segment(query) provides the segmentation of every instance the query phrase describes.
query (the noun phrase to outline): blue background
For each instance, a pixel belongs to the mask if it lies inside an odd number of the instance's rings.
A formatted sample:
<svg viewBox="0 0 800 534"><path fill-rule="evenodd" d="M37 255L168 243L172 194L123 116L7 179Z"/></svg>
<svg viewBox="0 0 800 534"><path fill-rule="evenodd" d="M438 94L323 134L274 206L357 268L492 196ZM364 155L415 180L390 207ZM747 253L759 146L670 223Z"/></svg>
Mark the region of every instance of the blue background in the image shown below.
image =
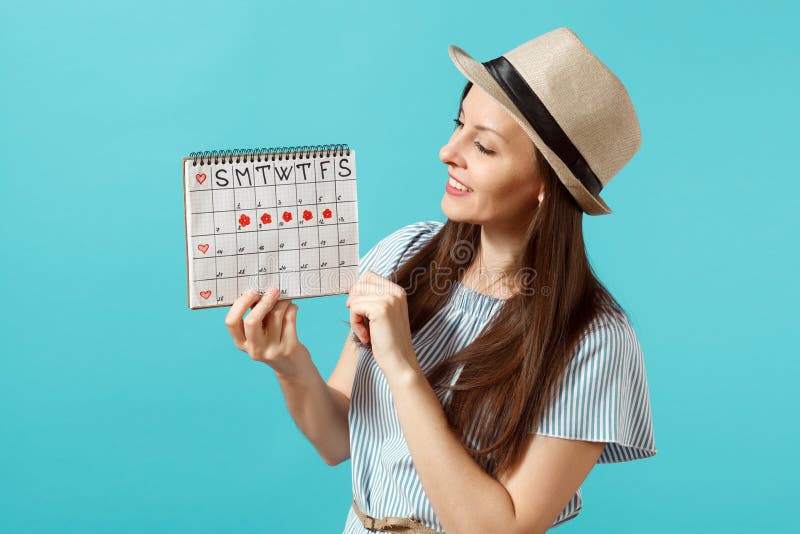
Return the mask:
<svg viewBox="0 0 800 534"><path fill-rule="evenodd" d="M2 165L2 355L0 369L0 532L341 532L351 499L350 461L329 468L294 425L272 371L235 348L222 321L228 308L190 312L186 304L186 275L180 159L191 151L257 146L347 143L358 150L361 254L397 227L422 219L445 219L439 208L447 173L437 154L451 133L464 78L447 57L447 44L457 44L483 62L558 26L568 25L625 82L638 112L644 137L641 149L603 192L614 215L585 218L586 245L597 273L630 313L646 357L658 455L643 461L597 466L583 485L584 511L559 532L787 531L798 471L796 382L800 365L788 333L798 316L798 171L789 155L796 152L798 73L797 9L787 3L637 2L402 2L43 2L4 0L0 10L0 161ZM299 300L299 334L326 379L336 363L346 334L343 295Z"/></svg>

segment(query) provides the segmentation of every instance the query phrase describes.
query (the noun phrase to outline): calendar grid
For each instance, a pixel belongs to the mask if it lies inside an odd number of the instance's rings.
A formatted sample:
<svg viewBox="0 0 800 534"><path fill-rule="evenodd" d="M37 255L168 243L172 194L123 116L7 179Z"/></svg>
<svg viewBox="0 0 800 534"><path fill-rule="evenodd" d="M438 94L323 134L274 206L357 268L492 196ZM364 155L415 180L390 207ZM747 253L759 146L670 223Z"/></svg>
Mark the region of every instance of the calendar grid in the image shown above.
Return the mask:
<svg viewBox="0 0 800 534"><path fill-rule="evenodd" d="M311 157L292 158L292 153L282 155L282 161L274 153L275 161L269 167L256 170L255 160L236 161L237 154L218 158L202 157L198 168L190 157L184 159L184 182L187 209L188 270L189 306L194 309L230 305L245 290L252 286L260 292L270 284L281 289L280 298L297 298L341 294L343 289L342 263L352 264L352 256L357 253L357 224L354 152L350 177L347 172L349 163L336 149L333 154L320 152ZM200 253L210 241L214 259ZM344 182L338 179L340 170L348 177ZM215 299L208 298L209 289L215 291ZM211 182L202 183L206 172Z"/></svg>
<svg viewBox="0 0 800 534"><path fill-rule="evenodd" d="M260 229L260 220L258 211L259 209L259 201L256 186L256 181L255 166L251 165L253 170L252 175L253 194L254 204L253 203L254 209L256 229L255 254L256 254L256 270L255 277L256 289L261 293L261 284L260 279L261 275L260 268L260 255L259 248L261 227Z"/></svg>
<svg viewBox="0 0 800 534"><path fill-rule="evenodd" d="M318 258L317 269L318 267L318 274L320 282L320 287L322 287L323 272L321 265L322 256L321 251L322 247L321 242L319 218L320 213L319 206L320 195L318 183L319 184L316 172L316 168L314 168L314 190L315 194L314 198L315 214L315 219L317 219L317 236Z"/></svg>
<svg viewBox="0 0 800 534"><path fill-rule="evenodd" d="M275 231L280 243L280 234L279 223L280 219L277 208L278 196L277 180L277 176L274 169L274 164L270 166L272 174L273 188L274 192L275 204L275 219L276 229ZM280 287L280 250L279 248L276 255L278 260L275 263L277 271L276 270L275 276L278 281L278 287Z"/></svg>
<svg viewBox="0 0 800 534"><path fill-rule="evenodd" d="M214 202L214 179L213 172L211 172L212 167L209 164L209 173L211 176L206 178L210 180L210 184L212 211L212 228L214 244L214 250L212 251L214 259L214 296L215 302L220 302L219 293L218 271L217 256L217 246L215 226L216 222L213 215L215 211Z"/></svg>
<svg viewBox="0 0 800 534"><path fill-rule="evenodd" d="M338 286L341 290L341 272L342 268L341 249L341 238L339 232L339 220L336 221L337 237L337 264ZM336 209L336 215L337 219L341 219L341 215L339 211L338 188L338 183L336 167L336 159L334 156L334 198Z"/></svg>
<svg viewBox="0 0 800 534"><path fill-rule="evenodd" d="M238 233L239 231L237 227L238 223L237 213L238 209L236 205L236 188L234 167L231 164L231 180L230 180L233 202L233 211L232 215L234 219L234 224L233 228L234 232L234 242L235 246L234 250L237 254L235 271L234 275L236 283L236 292L238 296L240 290L239 285L239 264L238 249L239 251L238 242Z"/></svg>
<svg viewBox="0 0 800 534"><path fill-rule="evenodd" d="M300 219L301 221L303 216L299 215L300 207L297 200L297 189L298 183L297 164L294 162L292 168L294 173L295 193L295 211L298 215L295 220L297 233L298 245L297 254L298 260L297 269L298 291L302 296L302 272L300 258Z"/></svg>

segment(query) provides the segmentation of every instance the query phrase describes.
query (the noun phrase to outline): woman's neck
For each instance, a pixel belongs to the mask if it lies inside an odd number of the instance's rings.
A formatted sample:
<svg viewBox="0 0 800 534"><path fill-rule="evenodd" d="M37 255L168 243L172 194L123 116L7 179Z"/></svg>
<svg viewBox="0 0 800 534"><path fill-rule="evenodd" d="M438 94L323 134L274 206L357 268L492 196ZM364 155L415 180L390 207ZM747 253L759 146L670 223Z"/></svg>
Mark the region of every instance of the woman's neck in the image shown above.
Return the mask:
<svg viewBox="0 0 800 534"><path fill-rule="evenodd" d="M514 287L517 261L513 252L507 247L499 247L493 242L483 241L483 238L462 278L462 284L476 292L503 299L511 298L516 292Z"/></svg>
<svg viewBox="0 0 800 534"><path fill-rule="evenodd" d="M505 273L512 277L525 246L523 227L518 225L511 229L492 226L486 224L481 226L481 231L476 258L480 258L483 269L495 276Z"/></svg>

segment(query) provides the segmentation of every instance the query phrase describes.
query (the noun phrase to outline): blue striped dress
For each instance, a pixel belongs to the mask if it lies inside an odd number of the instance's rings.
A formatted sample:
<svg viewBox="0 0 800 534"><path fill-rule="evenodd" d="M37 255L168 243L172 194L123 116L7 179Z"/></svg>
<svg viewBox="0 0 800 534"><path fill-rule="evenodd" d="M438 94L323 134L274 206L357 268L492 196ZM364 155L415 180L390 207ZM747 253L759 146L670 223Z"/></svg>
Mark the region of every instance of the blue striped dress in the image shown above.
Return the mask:
<svg viewBox="0 0 800 534"><path fill-rule="evenodd" d="M648 388L642 351L632 327L626 320L601 316L590 324L576 350L555 400L546 411L535 433L565 438L607 442L597 463L613 463L650 457L656 454ZM411 517L438 531L444 530L432 508L421 485L396 414L388 385L369 348L363 348L358 358L351 397L349 413L351 464L353 497L361 510L372 517L395 516ZM450 301L412 339L421 367L426 370L471 342L505 301L474 291L459 283L452 285ZM360 259L359 275L368 269L386 277L421 248L445 223L431 220L403 226L381 240ZM551 526L556 526L577 516L582 506L580 487ZM344 534L368 533L351 507L346 518ZM443 398L438 391L440 401L447 402L448 390Z"/></svg>

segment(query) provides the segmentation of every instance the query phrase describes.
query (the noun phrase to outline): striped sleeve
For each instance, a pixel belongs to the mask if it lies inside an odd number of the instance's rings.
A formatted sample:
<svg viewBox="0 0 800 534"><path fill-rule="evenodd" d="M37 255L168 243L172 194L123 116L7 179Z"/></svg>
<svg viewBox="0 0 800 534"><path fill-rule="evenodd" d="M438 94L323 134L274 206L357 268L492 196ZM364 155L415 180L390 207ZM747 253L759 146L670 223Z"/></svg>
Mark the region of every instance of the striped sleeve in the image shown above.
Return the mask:
<svg viewBox="0 0 800 534"><path fill-rule="evenodd" d="M360 258L358 270L359 276L363 275L366 270L370 270L382 276L387 278L407 260L411 258L441 227L444 223L432 220L416 222L400 227L382 239L372 247Z"/></svg>
<svg viewBox="0 0 800 534"><path fill-rule="evenodd" d="M570 439L608 442L598 460L598 464L628 461L650 457L656 454L652 417L643 354L634 330L626 319L605 319L593 322L577 347L552 403L545 412L535 433Z"/></svg>

